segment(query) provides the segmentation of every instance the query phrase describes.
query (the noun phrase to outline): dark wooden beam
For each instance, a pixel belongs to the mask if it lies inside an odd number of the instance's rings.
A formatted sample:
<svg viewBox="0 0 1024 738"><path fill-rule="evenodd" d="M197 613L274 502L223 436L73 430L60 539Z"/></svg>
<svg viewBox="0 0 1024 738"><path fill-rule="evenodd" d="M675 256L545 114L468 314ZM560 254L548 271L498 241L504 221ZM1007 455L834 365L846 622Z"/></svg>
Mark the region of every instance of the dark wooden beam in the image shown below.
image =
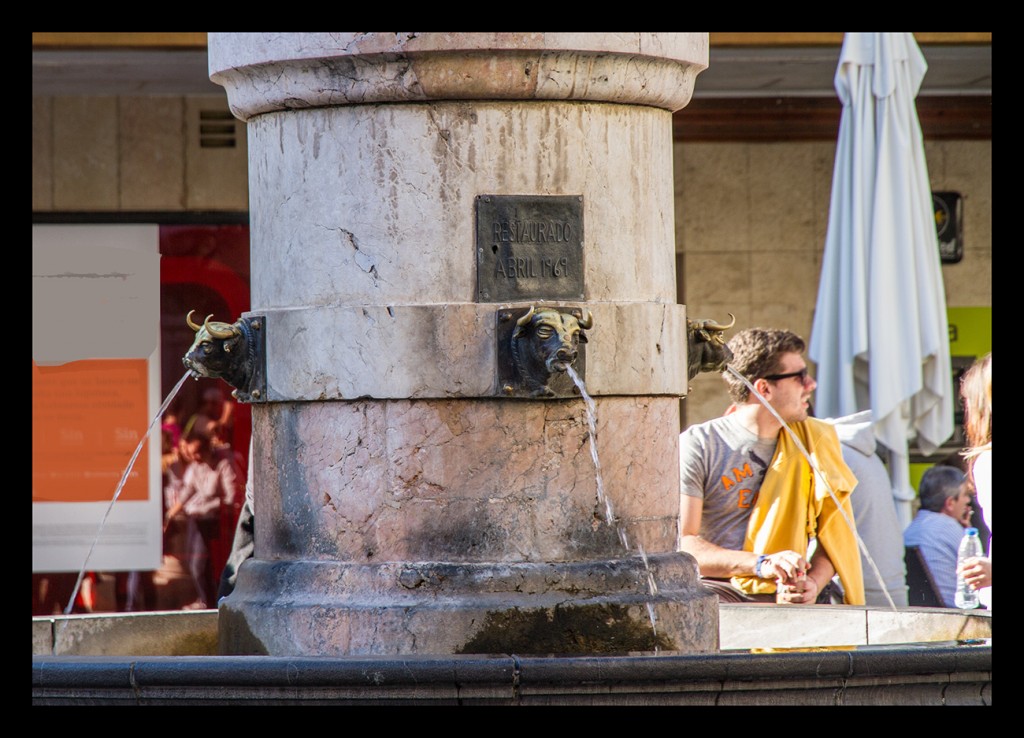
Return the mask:
<svg viewBox="0 0 1024 738"><path fill-rule="evenodd" d="M158 47L163 48L200 47L205 48L207 41L207 32L32 32L32 48L121 48ZM783 46L802 46L841 45L845 34L841 32L709 32L709 43L710 47ZM992 32L938 32L918 33L913 34L919 44L991 44Z"/></svg>
<svg viewBox="0 0 1024 738"><path fill-rule="evenodd" d="M682 141L748 141L752 142L833 140L837 138L842 106L837 98L766 98L694 98L686 108L674 113L673 124L674 139ZM960 96L940 97L922 96L917 99L917 108L924 138L931 140L954 139L990 140L992 124L992 96Z"/></svg>
<svg viewBox="0 0 1024 738"><path fill-rule="evenodd" d="M205 49L207 45L207 32L32 32L32 49L183 49Z"/></svg>
<svg viewBox="0 0 1024 738"><path fill-rule="evenodd" d="M710 47L785 46L799 47L804 46L841 45L845 36L844 32L709 32L709 43ZM956 45L954 44L992 44L992 32L913 32L917 44Z"/></svg>

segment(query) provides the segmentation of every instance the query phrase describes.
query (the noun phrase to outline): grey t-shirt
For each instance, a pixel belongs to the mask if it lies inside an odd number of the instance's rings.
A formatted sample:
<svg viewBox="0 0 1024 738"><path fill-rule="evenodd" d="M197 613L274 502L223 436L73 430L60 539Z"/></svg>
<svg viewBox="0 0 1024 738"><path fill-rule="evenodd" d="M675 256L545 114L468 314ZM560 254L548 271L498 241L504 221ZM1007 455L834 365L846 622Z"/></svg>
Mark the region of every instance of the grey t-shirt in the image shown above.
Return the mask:
<svg viewBox="0 0 1024 738"><path fill-rule="evenodd" d="M742 426L735 415L728 415L686 428L680 435L680 494L703 499L703 509L699 534L704 539L726 549L742 550L750 514L768 466L774 454L778 438L761 439Z"/></svg>

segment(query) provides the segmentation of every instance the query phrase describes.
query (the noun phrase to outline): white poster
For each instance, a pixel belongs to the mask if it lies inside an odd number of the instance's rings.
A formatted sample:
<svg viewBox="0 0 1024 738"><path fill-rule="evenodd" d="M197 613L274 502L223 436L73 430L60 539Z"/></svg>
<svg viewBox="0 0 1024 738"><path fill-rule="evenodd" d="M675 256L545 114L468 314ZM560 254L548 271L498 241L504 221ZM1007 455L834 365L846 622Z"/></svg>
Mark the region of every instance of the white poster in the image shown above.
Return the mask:
<svg viewBox="0 0 1024 738"><path fill-rule="evenodd" d="M32 456L33 572L156 570L162 563L162 509L160 409L160 282L159 229L157 225L37 225L33 227L32 259L33 447Z"/></svg>

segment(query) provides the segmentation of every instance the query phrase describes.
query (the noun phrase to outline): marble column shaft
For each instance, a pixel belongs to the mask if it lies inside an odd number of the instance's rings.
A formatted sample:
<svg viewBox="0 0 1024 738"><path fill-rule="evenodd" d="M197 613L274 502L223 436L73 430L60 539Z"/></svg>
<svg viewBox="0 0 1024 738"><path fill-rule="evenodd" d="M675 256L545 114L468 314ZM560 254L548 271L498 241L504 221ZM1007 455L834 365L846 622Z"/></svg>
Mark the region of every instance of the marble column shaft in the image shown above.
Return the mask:
<svg viewBox="0 0 1024 738"><path fill-rule="evenodd" d="M394 607L410 562L470 567L577 565L674 549L678 508L678 399L686 393L685 308L675 302L671 113L688 103L695 75L707 65L706 34L312 34L210 34L210 78L226 87L233 112L249 124L252 312L266 320L266 397L253 407L257 526L254 570L279 562L320 562L288 580L298 589L347 589L324 596L347 598L356 590L384 609ZM580 299L488 302L479 293L475 202L484 196L573 196L583 213ZM592 311L583 383L595 402L603 493L599 489L583 399L503 398L498 378L497 313L533 304ZM253 573L247 589L242 568L236 608L267 652L388 652L388 643L359 644L352 634L366 629L342 613L329 638L293 621L287 638L254 601L268 598L266 576ZM479 635L479 613L467 618L465 634L429 645L425 628L418 647L459 650ZM694 639L693 628L668 626L669 640ZM459 590L468 601L480 593Z"/></svg>

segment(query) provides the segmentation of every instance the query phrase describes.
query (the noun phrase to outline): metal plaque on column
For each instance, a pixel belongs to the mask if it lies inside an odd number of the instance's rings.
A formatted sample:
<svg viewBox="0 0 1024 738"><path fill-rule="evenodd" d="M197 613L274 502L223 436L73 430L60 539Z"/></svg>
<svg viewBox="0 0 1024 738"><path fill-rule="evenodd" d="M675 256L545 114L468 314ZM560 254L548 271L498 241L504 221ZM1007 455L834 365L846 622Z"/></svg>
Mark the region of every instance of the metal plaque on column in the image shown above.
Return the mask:
<svg viewBox="0 0 1024 738"><path fill-rule="evenodd" d="M479 195L476 199L476 235L478 300L485 302L501 302L533 299L550 300L580 300L584 298L583 283L583 196Z"/></svg>

